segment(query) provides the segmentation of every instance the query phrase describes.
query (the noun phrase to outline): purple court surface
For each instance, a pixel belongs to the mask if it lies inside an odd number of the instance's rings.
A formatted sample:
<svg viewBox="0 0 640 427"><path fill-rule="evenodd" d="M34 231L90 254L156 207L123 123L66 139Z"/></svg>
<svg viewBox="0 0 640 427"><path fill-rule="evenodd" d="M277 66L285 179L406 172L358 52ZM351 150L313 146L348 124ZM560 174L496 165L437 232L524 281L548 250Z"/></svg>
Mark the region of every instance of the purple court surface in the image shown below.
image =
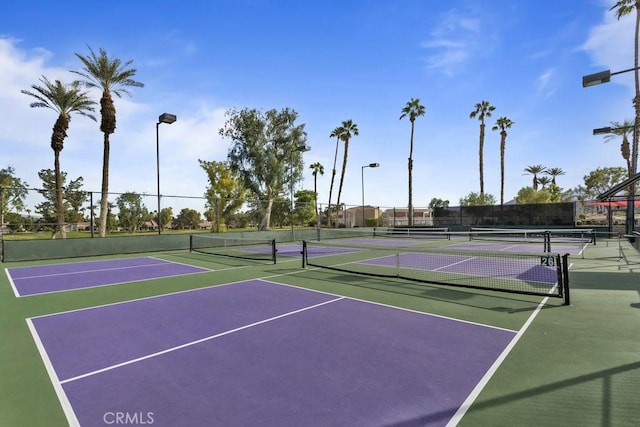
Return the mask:
<svg viewBox="0 0 640 427"><path fill-rule="evenodd" d="M445 249L479 250L477 251L503 251L523 253L534 253L538 254L544 252L544 247L541 241L539 244L507 242L464 242L462 243L454 243L446 246ZM573 254L581 254L585 245L573 244L552 243L551 249L553 253L558 253L562 254L566 253Z"/></svg>
<svg viewBox="0 0 640 427"><path fill-rule="evenodd" d="M26 296L86 288L167 277L204 272L211 271L206 269L179 263L171 262L151 257L138 257L133 258L80 262L23 267L19 267L6 269L6 273L13 288L16 296Z"/></svg>
<svg viewBox="0 0 640 427"><path fill-rule="evenodd" d="M69 423L85 426L104 425L116 414L160 426L190 425L259 426L445 426L514 338L515 332L258 280L248 281L27 319Z"/></svg>
<svg viewBox="0 0 640 427"><path fill-rule="evenodd" d="M399 259L395 256L388 256L362 261L363 264L412 269L446 273L456 273L477 276L482 276L511 279L552 284L557 283L557 272L555 267L548 267L540 265L539 261L509 259L506 263L504 259L476 256L434 254L410 252L400 254Z"/></svg>

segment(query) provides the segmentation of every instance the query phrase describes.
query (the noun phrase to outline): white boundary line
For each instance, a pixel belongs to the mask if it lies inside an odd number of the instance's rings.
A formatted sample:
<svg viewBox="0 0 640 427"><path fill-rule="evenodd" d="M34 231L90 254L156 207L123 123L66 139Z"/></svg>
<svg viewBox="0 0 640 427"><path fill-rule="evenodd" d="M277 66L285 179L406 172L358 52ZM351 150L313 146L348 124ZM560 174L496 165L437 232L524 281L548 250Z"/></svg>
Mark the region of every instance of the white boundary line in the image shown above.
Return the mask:
<svg viewBox="0 0 640 427"><path fill-rule="evenodd" d="M147 258L157 259L164 262L166 264L174 264L188 266L202 271L187 273L183 273L165 276L140 279L130 281L109 283L97 285L66 289L36 293L25 295L21 295L17 289L7 269L5 269L9 278L10 282L14 288L14 292L17 297L21 298L58 293L77 291L102 287L142 282L152 280L157 280L167 278L177 277L195 274L200 274L212 272L217 270L211 270L204 267L197 266L151 257L140 257L140 259ZM164 264L148 264L146 265L132 266L116 268L92 270L85 271L36 276L24 277L25 278L31 278L68 275L99 272L99 271L122 270L133 268L160 266ZM122 258L125 259L132 259L130 258ZM87 262L94 262L92 261L84 261Z"/></svg>
<svg viewBox="0 0 640 427"><path fill-rule="evenodd" d="M43 344L31 319L26 319L27 324L37 348L40 354L55 391L57 395L65 415L70 426L78 426L80 425L78 420L59 379L45 349Z"/></svg>
<svg viewBox="0 0 640 427"><path fill-rule="evenodd" d="M21 296L20 295L10 274L8 268L5 268L5 273L11 286L13 291L16 298L18 298Z"/></svg>
<svg viewBox="0 0 640 427"><path fill-rule="evenodd" d="M545 297L539 304L516 335L505 348L482 378L449 421L446 427L453 427L458 424L477 398L501 365L531 324L542 308L547 302L550 297Z"/></svg>
<svg viewBox="0 0 640 427"><path fill-rule="evenodd" d="M506 328L481 323L437 314L429 312L425 312L403 307L396 306L388 304L352 297L345 296L323 291L313 290L315 289L302 288L297 286L284 283L270 281L270 280L261 279L262 281L268 283L290 287L296 289L300 289L323 294L331 296L340 297L344 299L385 307L417 314L425 316L435 317L447 320L484 327L491 329L495 329L510 332L516 334L518 331Z"/></svg>
<svg viewBox="0 0 640 427"><path fill-rule="evenodd" d="M60 384L64 384L95 375L125 366L153 358L175 351L189 347L224 336L266 323L306 311L344 299L344 297L340 297L313 305L279 315L246 325L206 337L150 354L110 366L60 381Z"/></svg>

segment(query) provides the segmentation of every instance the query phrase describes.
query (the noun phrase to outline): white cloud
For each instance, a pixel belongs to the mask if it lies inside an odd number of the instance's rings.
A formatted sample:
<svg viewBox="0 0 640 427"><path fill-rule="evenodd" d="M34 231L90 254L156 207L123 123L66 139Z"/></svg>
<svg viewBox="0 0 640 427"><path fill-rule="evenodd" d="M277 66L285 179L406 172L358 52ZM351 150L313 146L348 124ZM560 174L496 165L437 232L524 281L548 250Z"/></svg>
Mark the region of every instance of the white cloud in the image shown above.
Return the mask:
<svg viewBox="0 0 640 427"><path fill-rule="evenodd" d="M437 69L447 75L454 75L456 68L468 61L475 46L477 46L477 37L480 31L480 21L477 19L473 19L461 16L456 10L449 10L439 21L439 25L436 26L430 34L431 38L420 45L431 53L425 59L426 67L433 69Z"/></svg>

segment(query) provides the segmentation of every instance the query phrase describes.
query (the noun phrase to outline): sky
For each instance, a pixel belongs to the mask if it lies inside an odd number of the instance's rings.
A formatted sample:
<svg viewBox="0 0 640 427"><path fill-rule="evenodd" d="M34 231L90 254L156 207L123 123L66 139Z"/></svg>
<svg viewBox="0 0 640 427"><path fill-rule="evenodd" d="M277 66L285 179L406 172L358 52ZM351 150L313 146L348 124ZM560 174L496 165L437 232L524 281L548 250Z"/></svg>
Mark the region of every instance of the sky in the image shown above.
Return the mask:
<svg viewBox="0 0 640 427"><path fill-rule="evenodd" d="M505 202L533 180L523 169L538 164L566 171L556 182L565 190L584 184L584 176L600 167L625 166L617 143L592 134L593 129L633 117L633 74L614 75L610 83L583 89L582 76L607 69L617 71L633 67L634 15L618 19L610 9L615 0L387 0L321 0L145 1L115 0L108 2L26 0L4 4L0 20L0 168L13 167L16 175L31 187L41 188L38 171L53 168L53 152L50 147L51 129L57 117L55 111L28 106L34 99L21 93L43 77L69 82L78 77L69 71L83 68L75 54L88 55L90 48L131 63L143 88L130 88L131 96L115 97L117 128L111 139L109 191L157 195L156 124L160 113L175 113L178 121L158 127L161 194L196 197L192 199L163 197L162 207L172 206L175 215L184 206L203 212L207 178L197 160L225 161L231 142L218 135L228 109L294 109L306 131L310 151L304 153L305 175L298 189L314 189L310 165L320 161L326 173L318 178L319 203L327 203L336 141L328 136L343 120L354 120L360 133L350 141L342 201L348 205L360 205L364 191L366 204L383 207L407 207L410 121L400 120L401 110L411 98L419 98L427 113L416 120L414 140L413 205L424 208L433 197L448 200L452 206L479 187L478 146L479 120L468 117L477 102L488 100L496 109L487 124L484 153L485 192L500 200L500 134L490 130L498 117L507 117L515 123L508 131L505 158ZM78 115L72 118L59 163L70 179L84 177L84 190L100 193L103 137L97 123ZM342 156L340 151L333 199L335 203ZM143 199L150 211L156 210L153 197ZM380 168L361 168L376 161Z"/></svg>

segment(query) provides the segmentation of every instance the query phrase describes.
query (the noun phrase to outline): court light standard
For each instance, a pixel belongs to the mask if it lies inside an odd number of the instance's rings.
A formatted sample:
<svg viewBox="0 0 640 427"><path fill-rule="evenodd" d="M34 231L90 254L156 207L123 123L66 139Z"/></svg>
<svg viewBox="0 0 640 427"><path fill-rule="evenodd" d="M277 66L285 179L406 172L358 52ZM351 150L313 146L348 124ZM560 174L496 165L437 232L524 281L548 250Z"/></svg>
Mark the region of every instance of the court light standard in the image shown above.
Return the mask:
<svg viewBox="0 0 640 427"><path fill-rule="evenodd" d="M294 153L299 152L305 152L310 150L310 147L305 144L299 144L295 149L291 151L290 156L290 212L291 234L291 240L294 241L294 223L293 219L294 203L294 178L293 169L294 157Z"/></svg>
<svg viewBox="0 0 640 427"><path fill-rule="evenodd" d="M177 119L176 115L168 113L164 113L159 116L158 121L156 125L156 140L157 174L157 219L158 235L162 234L161 233L161 221L160 206L161 202L160 189L160 176L159 149L159 125L162 123L170 124L174 123Z"/></svg>
<svg viewBox="0 0 640 427"><path fill-rule="evenodd" d="M638 67L634 67L619 71L613 72L606 70L589 75L583 76L582 81L583 87L588 87L610 82L611 76L628 72L635 71L637 77ZM637 161L638 153L637 153L639 133L638 126L640 126L640 103L634 101L634 105L635 117L633 129L633 140L631 158L631 175L637 174ZM631 235L635 228L635 183L631 183L629 189L626 213L626 234ZM636 90L634 100L640 96ZM602 130L606 128L594 129L594 135L597 130Z"/></svg>
<svg viewBox="0 0 640 427"><path fill-rule="evenodd" d="M365 213L365 207L364 186L364 168L376 168L380 166L379 163L370 163L370 164L362 166L361 169L361 174L362 196L362 226L364 227L366 226Z"/></svg>

